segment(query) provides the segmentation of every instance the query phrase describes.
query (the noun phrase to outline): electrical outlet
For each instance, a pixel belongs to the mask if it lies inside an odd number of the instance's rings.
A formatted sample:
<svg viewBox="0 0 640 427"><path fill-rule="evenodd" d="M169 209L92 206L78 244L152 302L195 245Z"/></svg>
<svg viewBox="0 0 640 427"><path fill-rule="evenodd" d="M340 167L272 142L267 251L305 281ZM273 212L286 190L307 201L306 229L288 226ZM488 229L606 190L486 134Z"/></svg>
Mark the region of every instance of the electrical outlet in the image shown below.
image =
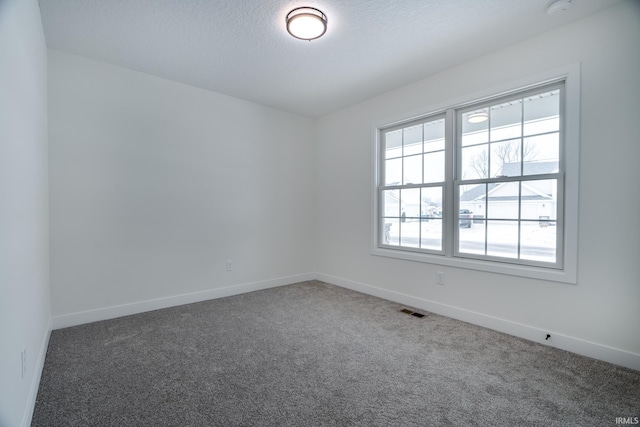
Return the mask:
<svg viewBox="0 0 640 427"><path fill-rule="evenodd" d="M232 260L227 260L226 263L226 271L232 271Z"/></svg>
<svg viewBox="0 0 640 427"><path fill-rule="evenodd" d="M27 366L27 362L26 357L27 357L26 353L26 349L23 349L21 352L21 378L24 379L26 374Z"/></svg>
<svg viewBox="0 0 640 427"><path fill-rule="evenodd" d="M437 271L439 272L436 272L436 284L443 285L445 284L445 273L441 271Z"/></svg>

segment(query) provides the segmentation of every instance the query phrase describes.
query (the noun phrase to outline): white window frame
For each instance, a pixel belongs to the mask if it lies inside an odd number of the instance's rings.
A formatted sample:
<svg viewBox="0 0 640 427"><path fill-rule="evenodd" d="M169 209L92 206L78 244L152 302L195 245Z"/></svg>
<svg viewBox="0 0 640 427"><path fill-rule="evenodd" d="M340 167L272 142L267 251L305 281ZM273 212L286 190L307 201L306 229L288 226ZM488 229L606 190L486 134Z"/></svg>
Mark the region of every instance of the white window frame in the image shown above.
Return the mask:
<svg viewBox="0 0 640 427"><path fill-rule="evenodd" d="M469 269L572 284L577 283L578 234L579 152L580 106L580 64L576 63L565 67L536 75L514 82L489 89L425 109L422 113L408 114L403 118L391 120L375 125L373 130L372 171L371 250L372 255L422 262L450 267ZM455 194L454 157L455 143L455 113L467 106L562 81L564 82L564 116L562 124L564 140L561 146L561 161L564 165L562 192L558 197L564 196L562 217L557 219L562 223L561 238L562 243L559 256L562 262L562 268L551 268L534 263L530 265L516 264L500 259L476 259L455 253L454 248L455 238L458 231L452 222L457 223L457 216L447 215L443 217L443 253L439 254L401 249L380 244L381 229L379 192L381 173L381 132L392 127L445 114L447 126L445 131L446 149L445 185L443 203L445 212L457 212L458 203Z"/></svg>

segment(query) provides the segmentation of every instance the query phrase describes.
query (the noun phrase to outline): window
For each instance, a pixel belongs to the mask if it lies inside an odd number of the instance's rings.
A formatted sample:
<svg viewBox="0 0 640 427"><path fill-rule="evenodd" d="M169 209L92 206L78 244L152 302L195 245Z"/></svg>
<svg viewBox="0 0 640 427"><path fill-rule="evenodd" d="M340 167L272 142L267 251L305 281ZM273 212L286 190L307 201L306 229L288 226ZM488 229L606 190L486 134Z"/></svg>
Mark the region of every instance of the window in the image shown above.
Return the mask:
<svg viewBox="0 0 640 427"><path fill-rule="evenodd" d="M577 219L577 117L577 82L568 82L568 75L495 96L485 96L480 101L464 102L415 119L377 128L374 197L374 254L454 266L575 283ZM568 103L568 92L574 97Z"/></svg>
<svg viewBox="0 0 640 427"><path fill-rule="evenodd" d="M459 228L455 233L455 255L556 268L562 268L562 200L558 200L563 180L563 172L560 162L560 115L564 85L559 83L483 104L477 104L467 108L456 110L456 131L455 151L457 163L454 190L459 209ZM472 120L480 114L483 121Z"/></svg>
<svg viewBox="0 0 640 427"><path fill-rule="evenodd" d="M445 120L443 115L401 126L387 129L382 134L384 157L382 167L384 185L381 186L381 199L383 204L381 225L385 228L380 238L382 245L408 249L420 249L428 252L441 253L443 249L443 228L441 215L445 176Z"/></svg>

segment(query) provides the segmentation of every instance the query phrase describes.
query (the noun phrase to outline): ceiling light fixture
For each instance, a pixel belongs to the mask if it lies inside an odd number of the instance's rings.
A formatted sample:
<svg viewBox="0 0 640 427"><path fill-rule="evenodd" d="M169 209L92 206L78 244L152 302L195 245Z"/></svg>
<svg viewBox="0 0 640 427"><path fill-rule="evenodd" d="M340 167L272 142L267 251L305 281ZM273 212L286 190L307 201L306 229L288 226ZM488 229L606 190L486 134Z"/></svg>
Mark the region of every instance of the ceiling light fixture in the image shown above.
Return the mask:
<svg viewBox="0 0 640 427"><path fill-rule="evenodd" d="M488 114L485 112L473 112L475 113L470 113L467 117L467 121L470 123L481 123L487 120L488 120Z"/></svg>
<svg viewBox="0 0 640 427"><path fill-rule="evenodd" d="M571 0L555 0L550 3L549 3L545 12L549 15L556 15L565 11L571 7Z"/></svg>
<svg viewBox="0 0 640 427"><path fill-rule="evenodd" d="M288 32L294 37L303 40L314 40L324 35L327 29L327 16L321 11L311 7L300 7L290 11L286 18L286 27Z"/></svg>

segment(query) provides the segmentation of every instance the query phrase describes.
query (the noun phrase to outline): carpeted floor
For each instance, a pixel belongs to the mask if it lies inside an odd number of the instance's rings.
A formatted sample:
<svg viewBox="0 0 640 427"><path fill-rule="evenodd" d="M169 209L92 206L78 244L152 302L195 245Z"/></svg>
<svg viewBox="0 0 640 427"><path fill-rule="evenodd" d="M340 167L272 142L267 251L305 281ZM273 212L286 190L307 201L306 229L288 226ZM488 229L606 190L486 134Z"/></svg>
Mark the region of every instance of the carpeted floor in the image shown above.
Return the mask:
<svg viewBox="0 0 640 427"><path fill-rule="evenodd" d="M53 331L50 341L33 418L33 426L459 426L616 426L616 417L640 417L640 373L433 314L419 318L400 312L402 305L319 282L313 281Z"/></svg>

